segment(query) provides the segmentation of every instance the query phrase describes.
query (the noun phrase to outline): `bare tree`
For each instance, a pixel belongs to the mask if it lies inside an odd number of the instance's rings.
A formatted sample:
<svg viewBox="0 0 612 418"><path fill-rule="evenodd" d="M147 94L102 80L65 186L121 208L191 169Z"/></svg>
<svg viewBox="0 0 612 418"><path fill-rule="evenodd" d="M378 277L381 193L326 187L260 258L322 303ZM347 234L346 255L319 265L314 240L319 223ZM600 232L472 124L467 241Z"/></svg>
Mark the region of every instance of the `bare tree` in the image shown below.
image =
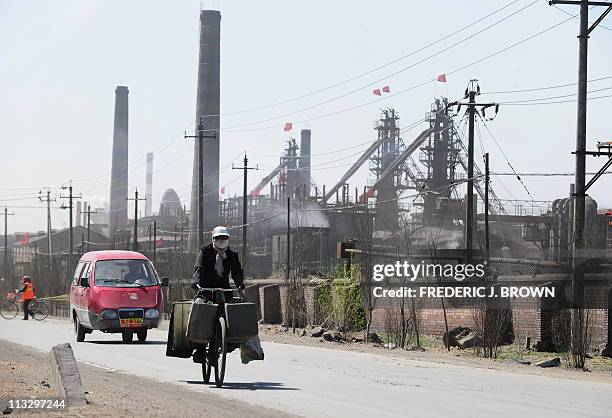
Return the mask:
<svg viewBox="0 0 612 418"><path fill-rule="evenodd" d="M373 280L372 273L374 264L372 252L374 244L373 229L374 225L371 213L367 207L366 207L353 215L353 225L359 247L362 251L359 257L358 262L360 274L360 286L366 312L366 324L365 341L369 343L373 314L376 304L376 299L373 295L373 291L375 284Z"/></svg>

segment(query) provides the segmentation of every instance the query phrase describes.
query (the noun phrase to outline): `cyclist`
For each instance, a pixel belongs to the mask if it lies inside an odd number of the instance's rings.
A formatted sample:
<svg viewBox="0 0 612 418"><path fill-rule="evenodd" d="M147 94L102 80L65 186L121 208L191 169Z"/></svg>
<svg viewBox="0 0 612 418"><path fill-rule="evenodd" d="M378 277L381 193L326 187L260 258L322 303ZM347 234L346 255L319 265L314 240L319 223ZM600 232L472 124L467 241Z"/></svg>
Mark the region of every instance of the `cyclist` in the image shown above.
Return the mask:
<svg viewBox="0 0 612 418"><path fill-rule="evenodd" d="M229 281L230 272L237 288L241 290L245 289L243 273L238 254L228 246L230 235L226 226L216 226L212 232L212 243L201 248L198 255L194 269L192 289L197 290L199 286L205 288L216 288L231 289ZM193 355L193 361L199 363L203 360L204 352L202 348L198 348ZM225 299L228 304L232 302L231 291L226 293ZM211 292L205 292L203 296L210 300L212 296Z"/></svg>
<svg viewBox="0 0 612 418"><path fill-rule="evenodd" d="M21 299L23 302L24 317L23 320L29 320L29 315L34 316L34 314L29 308L30 303L35 299L34 289L31 278L28 276L24 276L22 279L23 288L17 291L17 293L21 293Z"/></svg>
<svg viewBox="0 0 612 418"><path fill-rule="evenodd" d="M219 288L230 289L229 278L230 272L234 282L239 289L244 289L244 280L243 273L238 254L228 246L230 235L227 228L223 226L218 226L213 229L212 236L212 243L201 248L198 255L194 269L193 277L194 281L192 288L197 291L196 283L205 288Z"/></svg>

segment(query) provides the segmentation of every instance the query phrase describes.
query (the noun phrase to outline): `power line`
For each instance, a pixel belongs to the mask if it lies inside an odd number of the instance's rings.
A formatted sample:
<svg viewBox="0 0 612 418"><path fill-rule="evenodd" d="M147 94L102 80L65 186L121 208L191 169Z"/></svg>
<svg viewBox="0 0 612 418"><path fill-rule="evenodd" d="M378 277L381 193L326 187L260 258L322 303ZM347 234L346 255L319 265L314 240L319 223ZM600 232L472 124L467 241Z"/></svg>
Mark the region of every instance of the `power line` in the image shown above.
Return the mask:
<svg viewBox="0 0 612 418"><path fill-rule="evenodd" d="M483 125L493 140L497 147L501 153L507 164L523 187L526 192L533 201L534 199L526 185L523 181L520 175L516 173L516 171L513 166L510 162L507 156L485 122L479 114L479 119L481 119Z"/></svg>
<svg viewBox="0 0 612 418"><path fill-rule="evenodd" d="M530 7L540 0L534 0L525 6L478 31L440 50L426 57L385 76L374 81L351 90L347 92L326 100L297 110L262 120L236 125L227 129L239 128L256 125L274 120L281 119L316 108L335 101L361 91L404 72L445 52L467 41L514 16Z"/></svg>
<svg viewBox="0 0 612 418"><path fill-rule="evenodd" d="M416 54L470 28L496 14L519 2L519 0L514 0L482 17L464 26L457 30L413 51L410 52L379 66L357 75L341 81L305 94L277 102L248 109L225 113L204 115L204 117L225 116L230 115L241 114L256 111L281 105L296 101L343 85L385 68Z"/></svg>
<svg viewBox="0 0 612 418"><path fill-rule="evenodd" d="M573 176L576 174L573 172L567 172L545 173L538 173L534 172L518 173L497 172L495 173L491 173L491 175L502 176L514 176L518 174L522 177L526 177L530 176L535 177L554 177L569 176ZM598 174L595 172L588 172L584 174L593 175ZM612 174L612 172L605 172L601 174L607 175L608 174Z"/></svg>
<svg viewBox="0 0 612 418"><path fill-rule="evenodd" d="M544 102L529 102L511 103L505 102L507 103L499 103L508 106L524 106L543 105L554 104L571 103L575 103L578 99L571 99L569 100L550 101ZM602 95L604 96L591 97L586 99L587 101L608 98L612 97L612 95Z"/></svg>
<svg viewBox="0 0 612 418"><path fill-rule="evenodd" d="M571 83L561 84L543 87L536 88L522 89L514 90L496 91L492 91L482 92L481 95L494 94L506 94L517 93L538 91L554 89L573 86L575 86L579 83ZM608 79L612 79L612 76L605 76L597 78L589 80L588 79L588 83L591 83Z"/></svg>
<svg viewBox="0 0 612 418"><path fill-rule="evenodd" d="M432 78L428 80L378 99L371 100L351 107L309 118L292 122L295 124L303 123L321 119L347 112L389 99L424 86L432 82L436 82L436 78ZM464 70L489 59L494 57L533 39L546 33L554 29L571 20L571 17L558 23L548 27L538 32L488 55L453 70L444 74L450 75ZM258 128L254 128L247 130L249 132L272 129L277 129L283 125L274 124ZM242 132L239 130L234 130L235 126L222 129L226 132ZM260 121L253 124L262 123Z"/></svg>
<svg viewBox="0 0 612 418"><path fill-rule="evenodd" d="M520 100L502 102L498 102L498 104L503 105L513 104L520 103L528 103L563 98L575 96L578 94L576 93L571 93L569 94L539 98ZM603 91L611 90L612 87L606 87L604 88L596 89L586 92L589 93L593 93Z"/></svg>
<svg viewBox="0 0 612 418"><path fill-rule="evenodd" d="M574 18L578 19L578 17L576 16L570 15L572 14L564 10L556 5L552 5L554 8L567 15L569 15L573 17ZM609 31L612 31L612 29L600 24L599 23L598 27L601 27ZM588 9L590 10L595 6L593 6ZM548 3L548 0L545 1ZM590 20L589 23L592 23Z"/></svg>

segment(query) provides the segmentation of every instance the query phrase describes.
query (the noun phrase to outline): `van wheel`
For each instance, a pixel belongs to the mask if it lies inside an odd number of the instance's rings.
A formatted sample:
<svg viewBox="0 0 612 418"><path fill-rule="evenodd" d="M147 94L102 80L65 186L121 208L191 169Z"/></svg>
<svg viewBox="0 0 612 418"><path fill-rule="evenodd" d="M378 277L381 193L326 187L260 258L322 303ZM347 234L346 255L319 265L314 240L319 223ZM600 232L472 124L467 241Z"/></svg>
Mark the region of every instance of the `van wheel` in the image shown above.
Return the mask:
<svg viewBox="0 0 612 418"><path fill-rule="evenodd" d="M74 329L77 343L78 342L84 342L85 338L86 331L84 327L80 324L79 320L78 320L75 315L73 322L74 322Z"/></svg>
<svg viewBox="0 0 612 418"><path fill-rule="evenodd" d="M125 343L131 343L133 339L133 336L134 332L130 330L131 331L123 331L122 334L122 341Z"/></svg>
<svg viewBox="0 0 612 418"><path fill-rule="evenodd" d="M137 332L137 337L139 342L145 342L147 337L147 329L142 329L138 331Z"/></svg>

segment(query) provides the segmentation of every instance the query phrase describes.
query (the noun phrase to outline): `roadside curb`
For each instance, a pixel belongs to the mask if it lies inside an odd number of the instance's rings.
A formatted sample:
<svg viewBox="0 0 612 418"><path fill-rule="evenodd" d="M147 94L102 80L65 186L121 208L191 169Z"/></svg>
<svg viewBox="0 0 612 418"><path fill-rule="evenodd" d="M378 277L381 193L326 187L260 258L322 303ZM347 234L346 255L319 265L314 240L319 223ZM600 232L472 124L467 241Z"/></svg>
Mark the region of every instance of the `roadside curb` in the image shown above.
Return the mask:
<svg viewBox="0 0 612 418"><path fill-rule="evenodd" d="M68 405L75 406L87 405L84 388L82 382L74 355L71 345L68 343L53 346L50 355L50 360L52 373L55 379L58 397L66 399Z"/></svg>

